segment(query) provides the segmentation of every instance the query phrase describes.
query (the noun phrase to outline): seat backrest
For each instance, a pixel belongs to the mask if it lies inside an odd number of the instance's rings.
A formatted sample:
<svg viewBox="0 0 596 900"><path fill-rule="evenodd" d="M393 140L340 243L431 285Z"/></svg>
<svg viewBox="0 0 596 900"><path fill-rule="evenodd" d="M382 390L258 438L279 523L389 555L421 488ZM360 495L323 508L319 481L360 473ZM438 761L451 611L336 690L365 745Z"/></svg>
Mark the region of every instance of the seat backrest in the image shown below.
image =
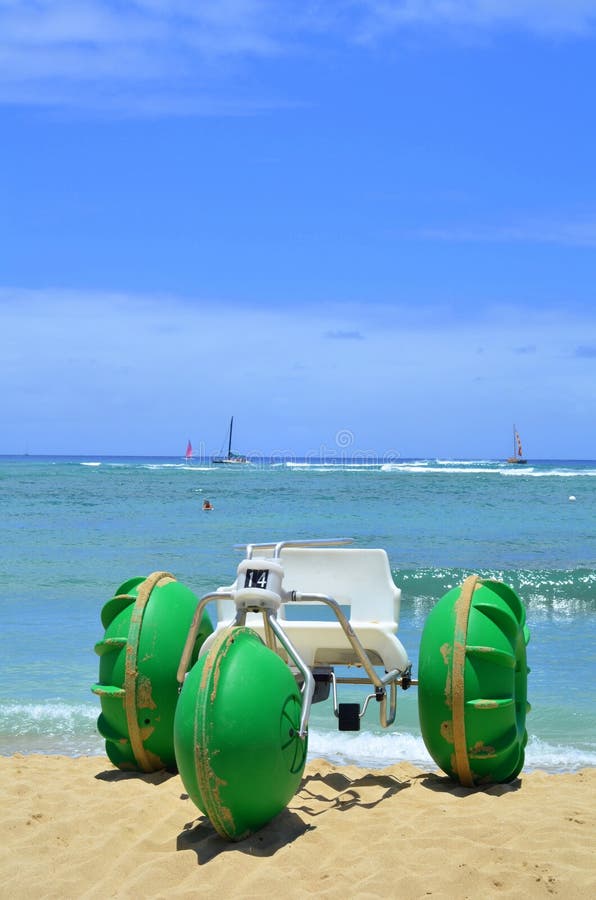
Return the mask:
<svg viewBox="0 0 596 900"><path fill-rule="evenodd" d="M398 623L399 619L401 592L393 581L386 552L381 549L355 549L333 548L288 547L281 550L281 560L284 570L284 588L302 593L320 593L330 596L343 606L350 608L349 617L351 621L390 622ZM308 615L307 604L302 604L307 619L312 617Z"/></svg>
<svg viewBox="0 0 596 900"><path fill-rule="evenodd" d="M284 570L283 586L285 590L306 594L324 594L336 600L352 622L378 622L399 624L401 592L392 579L387 553L382 549L355 549L299 547L282 548L280 560ZM235 606L230 599L217 600L218 621L229 621L234 618ZM297 604L291 603L292 619L309 620L313 618L312 603ZM291 605L283 603L279 613L280 618L285 618L285 607ZM335 618L330 611L330 618Z"/></svg>

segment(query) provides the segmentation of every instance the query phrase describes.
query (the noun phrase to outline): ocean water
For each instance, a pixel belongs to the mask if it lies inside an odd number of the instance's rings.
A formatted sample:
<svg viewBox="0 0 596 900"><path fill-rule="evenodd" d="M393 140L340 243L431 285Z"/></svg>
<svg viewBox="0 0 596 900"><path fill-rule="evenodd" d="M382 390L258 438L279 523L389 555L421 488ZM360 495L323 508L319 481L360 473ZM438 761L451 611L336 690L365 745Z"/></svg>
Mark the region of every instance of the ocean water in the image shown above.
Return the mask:
<svg viewBox="0 0 596 900"><path fill-rule="evenodd" d="M92 647L102 636L100 609L125 579L167 569L199 596L233 580L241 555L235 544L284 539L353 537L357 547L381 547L387 550L395 582L403 589L399 636L417 669L418 646L425 618L435 601L472 572L506 581L525 602L530 630L528 695L532 708L527 720L526 770L571 771L596 764L596 461L538 461L518 468L490 461L416 460L384 464L266 463L226 468L174 459L0 457L0 754L39 752L75 755L104 753L103 743L95 728L100 702L89 690L97 679L98 661ZM399 696L397 720L388 730L381 729L373 703L359 733L338 733L329 702L312 707L309 756L376 767L403 761L434 768L420 737L415 687ZM207 497L215 510L206 514L200 508Z"/></svg>

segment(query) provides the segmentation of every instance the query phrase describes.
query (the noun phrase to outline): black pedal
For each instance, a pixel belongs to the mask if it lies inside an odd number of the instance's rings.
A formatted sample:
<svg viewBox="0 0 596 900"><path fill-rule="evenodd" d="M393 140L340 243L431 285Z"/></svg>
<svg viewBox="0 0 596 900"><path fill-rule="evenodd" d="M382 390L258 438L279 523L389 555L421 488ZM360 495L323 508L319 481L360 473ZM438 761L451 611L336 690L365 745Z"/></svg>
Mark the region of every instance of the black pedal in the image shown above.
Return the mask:
<svg viewBox="0 0 596 900"><path fill-rule="evenodd" d="M315 682L315 688L312 703L317 703L328 699L330 691L331 681L331 669L329 668L319 667L321 668L313 669L313 675Z"/></svg>
<svg viewBox="0 0 596 900"><path fill-rule="evenodd" d="M360 731L360 705L357 703L338 703L339 731Z"/></svg>

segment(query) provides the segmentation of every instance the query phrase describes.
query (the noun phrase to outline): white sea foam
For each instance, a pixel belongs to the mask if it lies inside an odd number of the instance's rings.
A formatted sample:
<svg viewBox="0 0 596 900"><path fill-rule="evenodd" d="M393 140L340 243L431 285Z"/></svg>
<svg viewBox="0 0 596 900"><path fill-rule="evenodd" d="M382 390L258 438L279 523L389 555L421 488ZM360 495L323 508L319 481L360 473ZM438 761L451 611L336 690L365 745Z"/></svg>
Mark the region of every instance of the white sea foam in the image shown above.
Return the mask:
<svg viewBox="0 0 596 900"><path fill-rule="evenodd" d="M344 458L314 461L300 460L286 460L265 464L265 468L318 472L346 472L381 471L386 473L443 474L469 474L500 475L511 478L555 478L596 477L596 468L567 467L562 465L550 468L548 463L537 465L530 464L523 466L509 465L500 460L426 459L396 460L383 462L384 457L380 456L372 461ZM177 462L144 462L137 460L122 462L89 460L78 463L86 467L141 468L149 470L172 470L203 472L214 472L221 471L217 466L188 463L184 460ZM239 471L247 470L243 467L230 467Z"/></svg>
<svg viewBox="0 0 596 900"><path fill-rule="evenodd" d="M560 477L564 478L575 477L596 477L596 469L586 469L582 470L576 469L555 469L544 471L529 468L525 474L523 471L513 472L506 470L503 474L515 474L520 475L527 474L536 477L544 478L547 477Z"/></svg>
<svg viewBox="0 0 596 900"><path fill-rule="evenodd" d="M71 704L57 700L45 703L6 703L0 709L0 754L5 755L16 753L44 753L72 756L105 754L105 745L96 728L96 723L100 710L99 704Z"/></svg>
<svg viewBox="0 0 596 900"><path fill-rule="evenodd" d="M94 722L98 715L99 707L91 704L70 704L60 701L54 701L46 703L5 703L0 709L0 732L4 734L19 735L42 734L48 736L62 734L75 734L82 728Z"/></svg>
<svg viewBox="0 0 596 900"><path fill-rule="evenodd" d="M590 748L578 748L568 745L552 744L531 735L525 753L525 770L532 770L541 769L552 772L573 772L586 767L596 767L596 747Z"/></svg>
<svg viewBox="0 0 596 900"><path fill-rule="evenodd" d="M378 469L381 464L380 462L358 462L351 460L346 460L338 459L328 462L316 462L296 461L287 459L282 463L276 463L272 465L281 465L288 469Z"/></svg>
<svg viewBox="0 0 596 900"><path fill-rule="evenodd" d="M142 464L140 468L151 470L174 469L182 471L205 472L212 472L216 470L212 467L206 466L190 465L189 463L150 463Z"/></svg>
<svg viewBox="0 0 596 900"><path fill-rule="evenodd" d="M438 767L426 749L422 737L405 732L378 734L363 731L357 733L310 731L309 738L309 759L321 757L338 765L352 764L364 767L378 768L401 762L408 762L418 767L435 771ZM596 767L596 749L551 744L535 737L530 737L525 753L524 771L543 770L550 772L574 772L586 767Z"/></svg>
<svg viewBox="0 0 596 900"><path fill-rule="evenodd" d="M395 472L418 473L427 474L431 473L448 474L502 474L503 470L499 468L492 468L478 464L472 465L448 464L435 465L419 463L386 463L381 466L381 471L386 472Z"/></svg>
<svg viewBox="0 0 596 900"><path fill-rule="evenodd" d="M103 742L96 730L95 724L100 711L99 703L71 704L57 700L46 703L7 703L0 708L0 753L27 752L65 753L70 755L103 753ZM311 723L308 757L312 759L321 757L337 765L353 764L366 768L380 768L405 761L425 770L437 771L438 767L430 756L420 735L404 731L389 731L378 733L367 731L351 733L321 728ZM526 748L524 771L543 770L549 772L574 772L586 767L596 767L596 745L551 743L531 735Z"/></svg>
<svg viewBox="0 0 596 900"><path fill-rule="evenodd" d="M188 464L180 462L181 463L145 463L141 464L141 468L150 469L148 470L159 469L177 469L190 468Z"/></svg>
<svg viewBox="0 0 596 900"><path fill-rule="evenodd" d="M467 467L480 465L484 466L488 466L501 465L493 460L483 459L470 460L460 459L441 459L437 458L435 461L438 465L445 466L463 466Z"/></svg>
<svg viewBox="0 0 596 900"><path fill-rule="evenodd" d="M180 468L184 470L195 472L214 472L215 470L212 466L207 466L189 465L183 464Z"/></svg>
<svg viewBox="0 0 596 900"><path fill-rule="evenodd" d="M438 769L429 755L421 737L407 733L393 732L380 734L364 731L353 733L331 731L327 732L311 729L309 736L309 745L308 754L310 759L321 757L339 765L350 764L377 768L400 762L409 762L420 767Z"/></svg>
<svg viewBox="0 0 596 900"><path fill-rule="evenodd" d="M338 460L339 461L325 463L320 461L316 463L287 461L282 464L285 468L297 470L305 470L321 472L336 471L364 471L368 470L373 471L383 467L379 462L373 463L350 462Z"/></svg>
<svg viewBox="0 0 596 900"><path fill-rule="evenodd" d="M513 466L502 462L483 460L472 461L454 460L412 460L405 462L376 462L372 463L343 461L339 460L334 462L310 462L286 461L282 463L272 464L272 468L283 467L287 469L312 472L379 471L386 473L413 474L469 475L474 474L500 476L510 478L560 478L592 477L596 476L596 469L563 468L543 469L533 465Z"/></svg>
<svg viewBox="0 0 596 900"><path fill-rule="evenodd" d="M389 472L425 474L461 474L465 475L474 474L495 475L514 478L525 478L530 477L545 478L562 477L560 478L592 477L596 476L596 469L566 469L562 468L542 470L531 466L518 467L514 466L509 467L503 464L495 463L491 464L485 463L463 464L459 462L437 461L435 465L416 462L400 463L387 463L380 466L381 472Z"/></svg>

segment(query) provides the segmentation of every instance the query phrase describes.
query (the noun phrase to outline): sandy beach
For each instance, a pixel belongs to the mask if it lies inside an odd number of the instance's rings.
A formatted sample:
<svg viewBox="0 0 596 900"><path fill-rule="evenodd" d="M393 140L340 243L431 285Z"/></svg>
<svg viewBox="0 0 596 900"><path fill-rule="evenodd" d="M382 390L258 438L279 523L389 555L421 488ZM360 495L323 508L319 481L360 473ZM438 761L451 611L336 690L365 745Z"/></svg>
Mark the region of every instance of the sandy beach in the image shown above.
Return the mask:
<svg viewBox="0 0 596 900"><path fill-rule="evenodd" d="M402 764L375 771L333 765L319 759L308 764L301 787L284 812L258 833L235 845L222 840L187 797L179 776L163 773L141 776L121 773L104 757L14 756L0 758L0 780L3 810L0 896L14 898L188 897L193 896L260 897L274 894L299 898L317 895L332 898L371 897L592 897L596 895L596 768L570 774L524 773L515 783L477 791L456 787L442 776Z"/></svg>

